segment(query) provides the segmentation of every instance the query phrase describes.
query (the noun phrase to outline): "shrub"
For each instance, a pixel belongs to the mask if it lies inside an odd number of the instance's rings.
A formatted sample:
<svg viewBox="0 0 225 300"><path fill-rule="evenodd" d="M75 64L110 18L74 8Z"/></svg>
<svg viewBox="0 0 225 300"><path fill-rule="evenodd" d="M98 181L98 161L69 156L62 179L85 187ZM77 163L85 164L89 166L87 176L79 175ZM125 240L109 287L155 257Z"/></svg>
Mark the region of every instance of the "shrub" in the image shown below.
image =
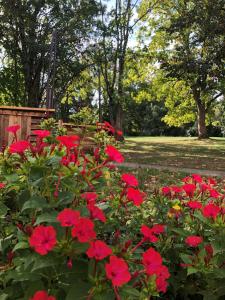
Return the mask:
<svg viewBox="0 0 225 300"><path fill-rule="evenodd" d="M98 140L98 145L103 146L95 148L92 155L82 152L82 140L77 136L52 136L49 130L38 130L33 133L37 136L35 143L31 144L27 141L17 141L15 132L15 141L1 154L0 169L0 191L1 195L0 210L1 224L0 235L0 283L1 289L0 298L12 300L21 299L52 299L143 299L166 292L169 272L161 256L152 246L149 240L147 249L138 247L143 243L139 232L132 242L127 237L127 220L135 216L135 212L139 210L146 197L144 193L138 189L137 179L131 174L120 175L112 164L114 162L120 163L124 160L123 155L112 145L105 145ZM109 131L109 124L107 123L99 128ZM152 252L158 260L156 265ZM155 232L157 237L161 232Z"/></svg>
<svg viewBox="0 0 225 300"><path fill-rule="evenodd" d="M225 267L224 254L225 250L224 201L223 186L211 178L203 178L195 174L172 186L165 186L148 196L138 189L138 180L134 175L127 173L121 175L113 166L114 162L121 163L125 159L113 144L105 145L104 141L99 140L92 154L82 151L82 140L77 136L52 136L47 129L34 132L37 136L36 143L32 144L26 141L16 141L1 154L0 169L0 216L1 220L0 235L0 283L1 287L0 298L9 300L24 299L38 300L103 299L154 299L163 295L163 299L224 299L224 289ZM110 126L106 122L105 131Z"/></svg>

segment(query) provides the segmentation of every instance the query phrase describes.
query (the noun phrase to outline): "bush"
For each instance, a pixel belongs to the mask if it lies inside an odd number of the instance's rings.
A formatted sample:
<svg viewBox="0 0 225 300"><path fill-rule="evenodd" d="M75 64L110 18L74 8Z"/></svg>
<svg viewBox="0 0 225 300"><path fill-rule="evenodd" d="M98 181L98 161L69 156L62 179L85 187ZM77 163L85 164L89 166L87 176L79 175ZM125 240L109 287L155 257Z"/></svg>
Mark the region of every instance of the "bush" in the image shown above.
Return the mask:
<svg viewBox="0 0 225 300"><path fill-rule="evenodd" d="M82 152L82 140L77 136L52 136L48 130L39 130L34 132L37 136L36 143L31 145L28 141L16 141L16 132L18 126L9 128L15 135L15 141L1 154L0 185L1 200L0 205L0 252L0 299L16 300L21 299L43 300L98 299L155 299L163 294L163 299L203 299L223 299L224 291L224 196L214 180L210 179L204 180L196 175L186 178L184 184L180 186L164 187L148 197L138 189L138 179L130 173L119 174L111 163L121 163L124 159L121 153L112 145L105 145L98 140L99 147L95 148L92 155Z"/></svg>
<svg viewBox="0 0 225 300"><path fill-rule="evenodd" d="M16 141L16 135L17 127L9 128L15 135L15 141L1 155L1 205L0 209L1 225L1 240L0 283L1 287L0 298L12 300L21 299L109 299L142 299L166 291L168 274L168 269L164 265L160 254L151 247L144 254L134 243L140 243L138 236L134 242L127 239L126 218L140 208L145 196L137 187L138 183L134 176L126 174L121 177L114 169L112 162L123 163L124 157L114 146L110 145L94 149L93 155L87 154L82 151L82 142L78 136L60 136L53 138L48 130L39 130L34 132L37 136L36 143L31 145L28 141ZM159 262L155 266L151 257L152 252Z"/></svg>

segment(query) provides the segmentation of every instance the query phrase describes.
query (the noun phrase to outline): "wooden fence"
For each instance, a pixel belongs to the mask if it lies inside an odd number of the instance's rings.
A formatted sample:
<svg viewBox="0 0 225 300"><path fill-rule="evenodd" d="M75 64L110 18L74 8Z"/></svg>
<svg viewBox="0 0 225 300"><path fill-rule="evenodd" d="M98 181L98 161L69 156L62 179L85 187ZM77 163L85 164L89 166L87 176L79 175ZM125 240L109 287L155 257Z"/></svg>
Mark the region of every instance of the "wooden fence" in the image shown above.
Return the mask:
<svg viewBox="0 0 225 300"><path fill-rule="evenodd" d="M42 120L47 118L52 117L55 111L54 109L38 108L23 107L5 106L0 106L0 146L1 148L11 143L13 138L13 134L7 132L6 127L17 124L21 127L18 133L18 139L26 139L29 137L31 141L33 140L32 131L40 128L40 124Z"/></svg>

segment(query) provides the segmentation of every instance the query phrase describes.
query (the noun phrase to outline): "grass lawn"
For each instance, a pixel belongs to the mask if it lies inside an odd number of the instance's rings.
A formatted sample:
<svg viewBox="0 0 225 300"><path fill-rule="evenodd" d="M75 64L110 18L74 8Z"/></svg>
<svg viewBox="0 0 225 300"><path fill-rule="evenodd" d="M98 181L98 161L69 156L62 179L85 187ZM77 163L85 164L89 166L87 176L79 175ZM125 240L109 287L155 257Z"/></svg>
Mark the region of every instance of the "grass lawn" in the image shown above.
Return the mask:
<svg viewBox="0 0 225 300"><path fill-rule="evenodd" d="M225 138L211 138L207 140L199 140L195 138L181 137L126 137L124 144L121 145L121 149L125 156L127 162L132 162L146 164L177 167L182 168L204 169L216 171L225 171Z"/></svg>

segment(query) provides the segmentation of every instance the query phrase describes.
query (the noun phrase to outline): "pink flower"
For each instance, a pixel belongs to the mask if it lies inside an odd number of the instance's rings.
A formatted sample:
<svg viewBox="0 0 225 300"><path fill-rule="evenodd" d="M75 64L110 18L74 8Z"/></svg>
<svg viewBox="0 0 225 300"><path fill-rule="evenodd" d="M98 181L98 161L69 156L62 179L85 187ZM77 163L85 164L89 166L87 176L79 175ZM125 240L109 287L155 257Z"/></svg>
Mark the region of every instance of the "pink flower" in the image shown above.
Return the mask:
<svg viewBox="0 0 225 300"><path fill-rule="evenodd" d="M53 296L49 296L47 292L43 290L41 291L37 291L32 298L28 299L31 300L55 300L57 299Z"/></svg>
<svg viewBox="0 0 225 300"><path fill-rule="evenodd" d="M131 200L135 206L139 206L143 203L145 194L142 192L131 187L127 189L127 198L130 202Z"/></svg>
<svg viewBox="0 0 225 300"><path fill-rule="evenodd" d="M17 142L16 142L10 145L9 150L10 153L16 153L21 154L30 147L30 143L28 141L22 140Z"/></svg>
<svg viewBox="0 0 225 300"><path fill-rule="evenodd" d="M190 236L185 239L185 243L189 246L193 247L197 247L200 243L202 243L203 240L202 237L196 236Z"/></svg>
<svg viewBox="0 0 225 300"><path fill-rule="evenodd" d="M16 124L17 125L13 125L6 128L6 131L13 133L15 136L17 132L21 127L20 125Z"/></svg>
<svg viewBox="0 0 225 300"><path fill-rule="evenodd" d="M80 217L80 213L79 211L75 211L69 208L66 208L58 214L57 219L61 224L62 227L68 227L73 226L77 224Z"/></svg>
<svg viewBox="0 0 225 300"><path fill-rule="evenodd" d="M114 162L122 163L124 161L124 157L123 156L114 146L108 145L105 150L105 152L108 156L111 161L116 161Z"/></svg>
<svg viewBox="0 0 225 300"><path fill-rule="evenodd" d="M91 258L95 258L97 260L101 260L112 254L112 250L111 249L105 242L98 240L97 240L90 243L90 248L86 251L88 257Z"/></svg>
<svg viewBox="0 0 225 300"><path fill-rule="evenodd" d="M121 258L119 258L115 256L111 256L110 258L110 262L105 265L106 274L107 278L111 280L113 285L118 287L123 285L127 283L131 279L131 275L130 275L127 263Z"/></svg>
<svg viewBox="0 0 225 300"><path fill-rule="evenodd" d="M57 241L56 240L56 232L53 226L47 226L39 225L34 229L30 238L29 241L31 247L34 247L34 250L41 255L45 255L55 247Z"/></svg>
<svg viewBox="0 0 225 300"><path fill-rule="evenodd" d="M194 210L197 209L201 209L202 208L202 204L198 201L189 201L187 204L190 208Z"/></svg>
<svg viewBox="0 0 225 300"><path fill-rule="evenodd" d="M73 238L78 238L78 241L82 243L88 242L96 238L96 234L94 230L94 224L90 219L83 217L79 219L79 220L75 227L73 228L71 233Z"/></svg>
<svg viewBox="0 0 225 300"><path fill-rule="evenodd" d="M216 218L220 211L220 207L212 203L207 204L204 208L203 206L203 210L202 212L203 216L207 218L211 218L216 219Z"/></svg>
<svg viewBox="0 0 225 300"><path fill-rule="evenodd" d="M122 181L126 183L126 185L134 187L138 186L138 181L136 177L134 175L126 173L127 174L123 174L121 177Z"/></svg>

